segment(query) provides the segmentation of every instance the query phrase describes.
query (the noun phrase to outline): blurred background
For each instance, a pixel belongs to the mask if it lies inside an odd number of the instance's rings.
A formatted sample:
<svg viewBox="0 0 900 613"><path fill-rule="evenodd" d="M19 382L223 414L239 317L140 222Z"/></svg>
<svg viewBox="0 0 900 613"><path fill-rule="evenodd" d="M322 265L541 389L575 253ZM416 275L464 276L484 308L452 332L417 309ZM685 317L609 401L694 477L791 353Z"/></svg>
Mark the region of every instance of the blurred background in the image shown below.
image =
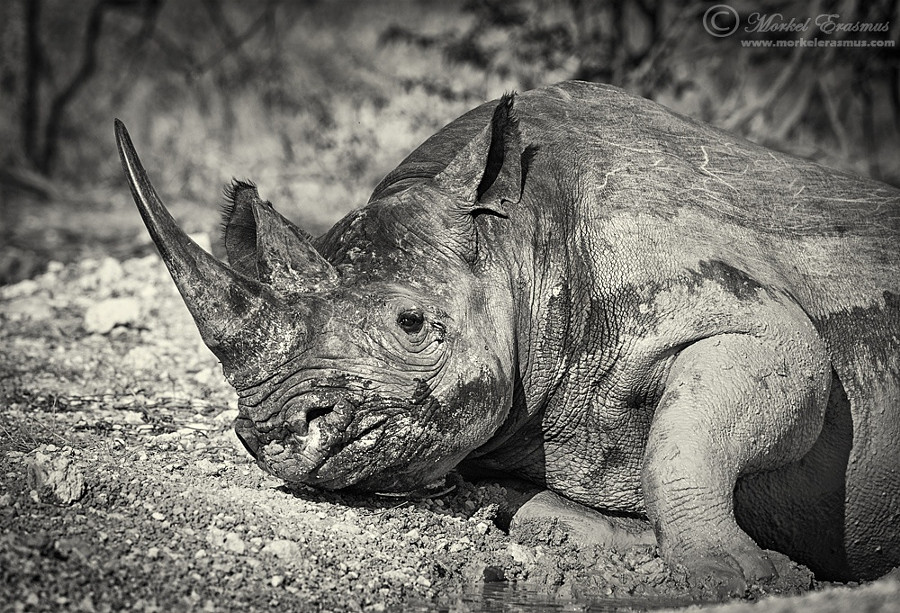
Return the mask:
<svg viewBox="0 0 900 613"><path fill-rule="evenodd" d="M745 32L717 38L704 29L704 17L716 2L645 0L256 0L6 0L0 3L0 284L39 274L49 262L110 255L122 258L153 252L123 179L113 137L113 117L124 120L156 186L184 228L216 237L222 186L233 177L252 179L281 212L317 235L350 210L364 204L375 184L419 143L463 112L508 90L524 90L571 78L610 83L774 148L898 185L900 181L900 57L897 47L753 47L751 42L798 39L898 41L898 0L823 0L808 3L759 0L727 2L745 24L753 13L784 15L784 22L837 14L836 23L890 24L885 31L798 32Z"/></svg>

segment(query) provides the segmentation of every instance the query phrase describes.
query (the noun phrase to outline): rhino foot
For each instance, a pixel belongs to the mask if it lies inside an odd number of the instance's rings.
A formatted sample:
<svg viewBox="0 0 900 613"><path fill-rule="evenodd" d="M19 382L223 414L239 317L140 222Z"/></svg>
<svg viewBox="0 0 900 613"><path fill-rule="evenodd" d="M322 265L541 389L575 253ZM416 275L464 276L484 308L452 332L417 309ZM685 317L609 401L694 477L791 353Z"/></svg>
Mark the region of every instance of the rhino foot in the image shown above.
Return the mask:
<svg viewBox="0 0 900 613"><path fill-rule="evenodd" d="M720 599L752 595L799 593L809 589L813 584L815 578L809 569L792 561L785 555L774 551L761 549L752 543L748 544L743 543L729 548L723 547L717 550L683 552L679 553L671 552L664 556L670 566L680 569L687 575L687 582L700 591L711 594Z"/></svg>
<svg viewBox="0 0 900 613"><path fill-rule="evenodd" d="M767 552L755 547L741 547L731 550L688 554L681 556L667 556L673 566L684 569L691 584L706 589L721 598L745 595L751 585L771 582L778 577L778 573Z"/></svg>
<svg viewBox="0 0 900 613"><path fill-rule="evenodd" d="M648 522L632 518L607 515L562 497L548 489L536 494L519 507L510 523L510 536L520 542L540 541L544 543L559 544L566 542L582 545L595 545L618 550L623 550L636 545L655 545L656 538Z"/></svg>

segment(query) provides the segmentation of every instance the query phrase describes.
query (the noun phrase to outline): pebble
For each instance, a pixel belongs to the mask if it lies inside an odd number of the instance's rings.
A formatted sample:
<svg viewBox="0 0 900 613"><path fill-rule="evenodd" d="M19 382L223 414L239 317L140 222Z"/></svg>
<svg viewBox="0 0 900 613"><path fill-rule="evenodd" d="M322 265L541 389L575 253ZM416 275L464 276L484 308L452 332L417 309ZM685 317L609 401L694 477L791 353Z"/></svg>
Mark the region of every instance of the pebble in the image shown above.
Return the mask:
<svg viewBox="0 0 900 613"><path fill-rule="evenodd" d="M414 528L404 534L403 537L408 540L415 542L420 539L420 531L416 528Z"/></svg>
<svg viewBox="0 0 900 613"><path fill-rule="evenodd" d="M354 535L358 535L362 533L362 529L357 525L352 523L340 521L335 523L330 527L333 531L345 534Z"/></svg>
<svg viewBox="0 0 900 613"><path fill-rule="evenodd" d="M43 320L48 320L54 318L54 310L50 305L46 296L36 295L15 298L4 303L0 304L0 315L1 315L13 321L28 320L38 321Z"/></svg>
<svg viewBox="0 0 900 613"><path fill-rule="evenodd" d="M85 492L85 480L82 473L70 458L56 452L56 446L45 445L28 454L25 459L26 479L29 487L36 492L40 500L51 503L69 505L79 500Z"/></svg>
<svg viewBox="0 0 900 613"><path fill-rule="evenodd" d="M225 550L238 554L243 554L246 550L246 544L235 532L229 532L225 534L223 546Z"/></svg>
<svg viewBox="0 0 900 613"><path fill-rule="evenodd" d="M119 261L112 257L106 257L101 261L100 265L94 274L94 279L101 289L107 289L123 278L124 270Z"/></svg>
<svg viewBox="0 0 900 613"><path fill-rule="evenodd" d="M512 542L507 545L507 553L516 561L525 565L528 565L534 563L537 557L535 552L529 547L524 546L518 543Z"/></svg>
<svg viewBox="0 0 900 613"><path fill-rule="evenodd" d="M226 426L230 426L235 420L238 416L238 409L226 409L217 414L213 419L213 421L219 424Z"/></svg>
<svg viewBox="0 0 900 613"><path fill-rule="evenodd" d="M105 334L109 332L117 325L137 324L140 320L140 306L137 300L131 297L111 298L97 302L88 307L85 313L83 324L85 330L90 333Z"/></svg>
<svg viewBox="0 0 900 613"><path fill-rule="evenodd" d="M7 299L12 299L27 296L34 294L40 290L40 286L34 279L27 279L17 283L2 287L0 287L0 298Z"/></svg>
<svg viewBox="0 0 900 613"><path fill-rule="evenodd" d="M416 581L417 584L423 587L427 588L431 587L431 582L427 577L423 576L419 576Z"/></svg>
<svg viewBox="0 0 900 613"><path fill-rule="evenodd" d="M219 548L224 547L225 531L215 526L210 526L208 529L206 539L213 547Z"/></svg>
<svg viewBox="0 0 900 613"><path fill-rule="evenodd" d="M140 345L130 349L122 359L123 366L137 370L154 370L159 366L160 360L158 355L146 346Z"/></svg>
<svg viewBox="0 0 900 613"><path fill-rule="evenodd" d="M299 546L296 542L285 539L275 539L262 548L261 553L273 555L282 560L286 561L300 557L301 551Z"/></svg>
<svg viewBox="0 0 900 613"><path fill-rule="evenodd" d="M207 458L201 458L194 463L194 468L199 472L204 475L214 475L220 471L221 467L215 464Z"/></svg>

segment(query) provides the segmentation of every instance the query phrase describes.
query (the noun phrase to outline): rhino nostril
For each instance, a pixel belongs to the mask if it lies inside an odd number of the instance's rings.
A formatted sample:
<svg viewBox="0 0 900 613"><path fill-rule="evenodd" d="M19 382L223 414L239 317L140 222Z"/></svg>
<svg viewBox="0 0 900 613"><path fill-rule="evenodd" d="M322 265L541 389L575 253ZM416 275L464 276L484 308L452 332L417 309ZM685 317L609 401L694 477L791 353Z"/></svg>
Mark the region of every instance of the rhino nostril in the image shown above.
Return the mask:
<svg viewBox="0 0 900 613"><path fill-rule="evenodd" d="M308 435L309 426L315 419L326 416L334 410L332 406L296 406L289 409L285 416L285 424L290 431L301 436Z"/></svg>
<svg viewBox="0 0 900 613"><path fill-rule="evenodd" d="M317 418L325 416L333 411L333 407L318 407L309 410L306 414L306 421L307 425Z"/></svg>

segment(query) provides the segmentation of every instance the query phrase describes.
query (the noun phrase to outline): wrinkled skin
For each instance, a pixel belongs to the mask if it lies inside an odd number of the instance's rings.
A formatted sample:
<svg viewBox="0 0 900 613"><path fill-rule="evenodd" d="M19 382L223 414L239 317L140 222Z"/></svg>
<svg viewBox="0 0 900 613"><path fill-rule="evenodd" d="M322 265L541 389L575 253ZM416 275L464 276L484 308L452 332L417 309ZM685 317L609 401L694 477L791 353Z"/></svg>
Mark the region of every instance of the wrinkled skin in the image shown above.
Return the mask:
<svg viewBox="0 0 900 613"><path fill-rule="evenodd" d="M379 184L369 202L315 241L281 217L246 183L232 186L225 238L231 269L193 248L155 198L120 124L120 150L136 201L207 343L220 359L240 398L236 431L263 468L289 482L322 487L401 492L428 485L456 466L522 477L591 508L648 516L667 562L735 585L768 579L776 572L762 548L779 550L829 579L873 578L900 564L900 200L896 189L773 152L609 87L572 82L490 102L464 115L424 143Z"/></svg>

